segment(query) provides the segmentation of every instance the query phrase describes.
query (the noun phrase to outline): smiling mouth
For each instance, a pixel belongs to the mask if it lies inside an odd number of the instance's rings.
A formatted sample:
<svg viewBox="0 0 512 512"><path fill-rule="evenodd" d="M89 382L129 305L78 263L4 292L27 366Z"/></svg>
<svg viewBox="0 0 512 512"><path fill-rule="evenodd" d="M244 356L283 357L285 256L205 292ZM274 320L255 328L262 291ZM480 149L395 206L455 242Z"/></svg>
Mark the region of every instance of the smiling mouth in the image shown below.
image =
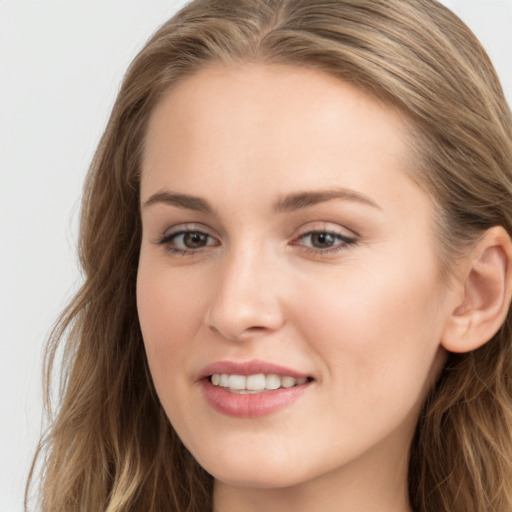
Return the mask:
<svg viewBox="0 0 512 512"><path fill-rule="evenodd" d="M203 395L210 406L217 412L228 417L253 419L274 414L286 407L290 407L294 403L309 390L315 379L309 375L298 372L290 368L259 360L242 362L230 361L219 361L208 366L198 375Z"/></svg>
<svg viewBox="0 0 512 512"><path fill-rule="evenodd" d="M303 385L314 380L309 377L303 377L297 378L285 375L267 374L262 373L249 375L243 375L220 373L215 373L208 377L209 382L214 386L222 388L232 393L239 394L255 394L282 389L287 389Z"/></svg>

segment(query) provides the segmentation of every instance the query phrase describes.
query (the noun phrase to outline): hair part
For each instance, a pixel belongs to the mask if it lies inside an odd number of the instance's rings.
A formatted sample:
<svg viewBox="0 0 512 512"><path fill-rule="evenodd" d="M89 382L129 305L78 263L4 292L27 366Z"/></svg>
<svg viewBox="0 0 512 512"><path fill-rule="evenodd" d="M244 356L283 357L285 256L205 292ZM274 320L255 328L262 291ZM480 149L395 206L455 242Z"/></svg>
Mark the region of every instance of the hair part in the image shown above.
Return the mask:
<svg viewBox="0 0 512 512"><path fill-rule="evenodd" d="M211 508L212 479L189 454L170 425L153 387L137 318L136 281L141 234L139 206L139 182L145 135L151 113L163 94L180 81L208 65L260 62L313 68L349 82L404 113L410 127L412 147L411 176L431 193L435 206L440 260L448 277L452 262L488 228L499 224L512 234L512 117L494 69L477 39L453 13L433 0L194 0L156 32L129 67L89 172L83 195L79 252L85 279L83 286L64 313L49 339L45 365L46 401L50 427L41 442L32 470L41 465L40 503L44 512L81 511L156 511L203 512ZM424 406L411 450L409 473L409 496L414 510L432 512L479 512L512 509L512 384L511 314L494 339L473 353L451 356ZM61 395L56 414L51 414L50 383L59 349L63 355Z"/></svg>

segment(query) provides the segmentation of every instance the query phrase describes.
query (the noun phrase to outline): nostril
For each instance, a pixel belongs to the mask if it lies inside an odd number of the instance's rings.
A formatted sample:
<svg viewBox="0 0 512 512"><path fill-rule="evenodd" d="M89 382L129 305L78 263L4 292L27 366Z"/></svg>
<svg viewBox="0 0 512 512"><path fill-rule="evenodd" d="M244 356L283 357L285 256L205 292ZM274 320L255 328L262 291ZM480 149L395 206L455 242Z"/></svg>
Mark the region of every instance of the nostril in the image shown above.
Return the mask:
<svg viewBox="0 0 512 512"><path fill-rule="evenodd" d="M228 340L241 342L245 341L253 336L256 336L264 333L270 331L270 329L266 327L262 326L253 326L242 329L241 332L228 332L227 328L225 332L215 326L216 325L209 324L208 327L209 331L216 335Z"/></svg>
<svg viewBox="0 0 512 512"><path fill-rule="evenodd" d="M217 335L220 335L220 333L218 329L214 326L213 325L209 325L208 327L210 331Z"/></svg>
<svg viewBox="0 0 512 512"><path fill-rule="evenodd" d="M263 332L267 330L268 329L262 326L253 326L255 327L250 327L244 332L255 332L255 333L259 332Z"/></svg>

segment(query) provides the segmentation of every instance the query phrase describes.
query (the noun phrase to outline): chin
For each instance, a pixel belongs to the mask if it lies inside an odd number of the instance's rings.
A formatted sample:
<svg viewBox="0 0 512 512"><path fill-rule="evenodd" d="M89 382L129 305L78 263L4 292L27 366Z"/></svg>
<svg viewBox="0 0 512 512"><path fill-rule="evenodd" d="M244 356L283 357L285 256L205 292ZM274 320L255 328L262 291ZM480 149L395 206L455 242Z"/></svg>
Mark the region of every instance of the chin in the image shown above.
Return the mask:
<svg viewBox="0 0 512 512"><path fill-rule="evenodd" d="M226 484L237 487L260 488L286 488L299 484L307 479L306 469L288 461L278 455L269 454L254 456L250 453L240 452L235 456L228 456L224 453L220 456L206 460L197 459L200 465L217 480Z"/></svg>
<svg viewBox="0 0 512 512"><path fill-rule="evenodd" d="M265 468L251 468L250 470L238 471L233 471L224 469L217 472L210 472L215 480L234 487L266 489L279 489L292 487L301 483L306 480L295 475L290 475L282 474L284 471L269 471Z"/></svg>

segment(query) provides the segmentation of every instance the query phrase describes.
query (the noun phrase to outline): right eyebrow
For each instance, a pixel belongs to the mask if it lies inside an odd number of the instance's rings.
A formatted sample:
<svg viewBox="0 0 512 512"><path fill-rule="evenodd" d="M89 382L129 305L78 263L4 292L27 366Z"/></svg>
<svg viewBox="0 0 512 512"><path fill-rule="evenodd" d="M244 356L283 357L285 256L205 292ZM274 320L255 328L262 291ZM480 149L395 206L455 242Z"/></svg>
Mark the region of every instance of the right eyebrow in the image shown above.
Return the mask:
<svg viewBox="0 0 512 512"><path fill-rule="evenodd" d="M165 204L175 206L213 215L214 209L203 199L195 196L184 194L165 191L161 191L150 196L150 198L143 204L143 208L156 204Z"/></svg>

